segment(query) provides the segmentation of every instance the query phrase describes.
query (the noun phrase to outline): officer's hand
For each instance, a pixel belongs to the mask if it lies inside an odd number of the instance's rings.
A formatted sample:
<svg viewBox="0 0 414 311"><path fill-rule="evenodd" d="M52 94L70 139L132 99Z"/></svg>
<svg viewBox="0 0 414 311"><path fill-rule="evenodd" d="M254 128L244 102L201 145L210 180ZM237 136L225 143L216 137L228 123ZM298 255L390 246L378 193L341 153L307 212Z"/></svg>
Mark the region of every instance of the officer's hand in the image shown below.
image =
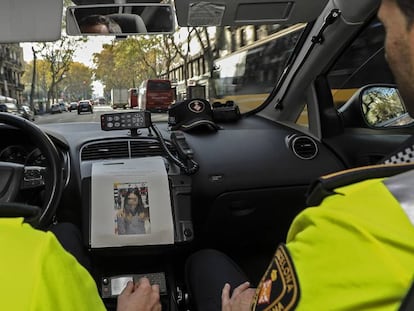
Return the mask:
<svg viewBox="0 0 414 311"><path fill-rule="evenodd" d="M230 284L226 283L222 291L222 311L249 311L252 303L253 297L255 293L255 289L249 288L250 284L249 282L245 282L234 289L233 293L230 298Z"/></svg>
<svg viewBox="0 0 414 311"><path fill-rule="evenodd" d="M148 278L141 278L134 286L133 282L129 282L120 295L118 296L117 311L161 311L161 306L159 292L159 285L150 285Z"/></svg>

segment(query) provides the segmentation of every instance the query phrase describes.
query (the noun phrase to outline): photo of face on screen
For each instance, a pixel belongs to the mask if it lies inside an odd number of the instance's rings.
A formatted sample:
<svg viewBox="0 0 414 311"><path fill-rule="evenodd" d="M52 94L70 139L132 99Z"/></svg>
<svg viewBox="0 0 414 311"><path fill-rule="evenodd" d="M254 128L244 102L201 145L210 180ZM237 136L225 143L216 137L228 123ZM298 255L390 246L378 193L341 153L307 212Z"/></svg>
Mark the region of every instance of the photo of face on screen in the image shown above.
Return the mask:
<svg viewBox="0 0 414 311"><path fill-rule="evenodd" d="M147 234L151 232L150 218L148 194L148 184L145 182L138 182L134 183L114 183L114 211L115 213L114 224L115 222L114 231L116 235L130 235Z"/></svg>

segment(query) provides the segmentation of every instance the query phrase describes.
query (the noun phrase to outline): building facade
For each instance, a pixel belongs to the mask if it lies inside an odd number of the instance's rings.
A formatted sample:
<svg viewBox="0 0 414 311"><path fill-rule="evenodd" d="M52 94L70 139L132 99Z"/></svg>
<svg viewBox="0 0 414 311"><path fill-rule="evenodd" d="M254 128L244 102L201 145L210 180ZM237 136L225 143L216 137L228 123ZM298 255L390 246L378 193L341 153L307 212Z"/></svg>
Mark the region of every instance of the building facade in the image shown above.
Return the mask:
<svg viewBox="0 0 414 311"><path fill-rule="evenodd" d="M18 105L22 105L22 97L24 86L21 82L21 77L24 71L23 50L18 43L12 43L8 44L0 44L0 95L5 97L14 99Z"/></svg>

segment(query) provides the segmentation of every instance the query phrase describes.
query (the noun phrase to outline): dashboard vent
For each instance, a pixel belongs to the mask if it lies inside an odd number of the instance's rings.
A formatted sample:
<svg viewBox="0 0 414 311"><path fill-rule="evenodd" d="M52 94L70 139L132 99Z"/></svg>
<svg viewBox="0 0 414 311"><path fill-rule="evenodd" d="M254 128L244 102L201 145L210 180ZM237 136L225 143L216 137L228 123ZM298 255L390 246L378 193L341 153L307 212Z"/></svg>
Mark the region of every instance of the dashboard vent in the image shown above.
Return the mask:
<svg viewBox="0 0 414 311"><path fill-rule="evenodd" d="M117 140L101 142L95 142L85 145L81 150L81 161L121 158L131 158L153 156L165 156L165 152L157 139L138 139L134 140ZM166 145L173 154L176 152L168 141Z"/></svg>
<svg viewBox="0 0 414 311"><path fill-rule="evenodd" d="M295 155L301 159L308 160L312 159L316 156L318 152L318 148L316 143L314 140L309 137L305 136L296 136L291 139L291 147Z"/></svg>
<svg viewBox="0 0 414 311"><path fill-rule="evenodd" d="M162 156L164 152L161 147L158 141L154 141L150 140L152 141L131 141L131 156L134 157L155 156Z"/></svg>
<svg viewBox="0 0 414 311"><path fill-rule="evenodd" d="M129 152L128 141L111 141L109 142L95 143L89 144L82 148L81 153L81 161L90 160L104 159L121 158L129 158Z"/></svg>

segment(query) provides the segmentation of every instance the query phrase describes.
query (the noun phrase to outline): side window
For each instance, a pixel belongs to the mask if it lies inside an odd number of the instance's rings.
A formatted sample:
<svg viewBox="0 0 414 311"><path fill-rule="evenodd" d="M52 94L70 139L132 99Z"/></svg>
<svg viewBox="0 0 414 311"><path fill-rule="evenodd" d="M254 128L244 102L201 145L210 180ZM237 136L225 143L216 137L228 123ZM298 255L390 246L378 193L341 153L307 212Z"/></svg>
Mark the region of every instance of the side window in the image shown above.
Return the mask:
<svg viewBox="0 0 414 311"><path fill-rule="evenodd" d="M385 31L381 22L376 17L353 41L340 56L333 65L327 75L327 78L335 106L338 110L362 87L371 84L395 84L394 79L385 58L384 47ZM307 111L306 106L297 122L297 123L303 126L308 126Z"/></svg>
<svg viewBox="0 0 414 311"><path fill-rule="evenodd" d="M395 84L394 79L385 58L384 47L385 32L382 24L375 18L360 34L341 56L332 68L328 74L328 80L336 107L338 108L346 102L360 87L370 84Z"/></svg>
<svg viewBox="0 0 414 311"><path fill-rule="evenodd" d="M408 114L398 91L399 90L392 86L395 82L391 71L385 58L384 42L385 38L385 31L383 25L375 18L360 34L341 56L332 68L328 74L328 82L333 96L333 100L336 107L341 114L345 126L358 126L376 128L410 126L413 124L413 120Z"/></svg>
<svg viewBox="0 0 414 311"><path fill-rule="evenodd" d="M378 19L374 18L346 49L335 62L327 74L327 78L335 107L341 115L345 126L377 128L409 126L414 125L414 120L410 118L398 91L395 87L395 80L386 60L384 47L385 35L384 27ZM308 126L307 111L306 106L297 122L300 126Z"/></svg>

